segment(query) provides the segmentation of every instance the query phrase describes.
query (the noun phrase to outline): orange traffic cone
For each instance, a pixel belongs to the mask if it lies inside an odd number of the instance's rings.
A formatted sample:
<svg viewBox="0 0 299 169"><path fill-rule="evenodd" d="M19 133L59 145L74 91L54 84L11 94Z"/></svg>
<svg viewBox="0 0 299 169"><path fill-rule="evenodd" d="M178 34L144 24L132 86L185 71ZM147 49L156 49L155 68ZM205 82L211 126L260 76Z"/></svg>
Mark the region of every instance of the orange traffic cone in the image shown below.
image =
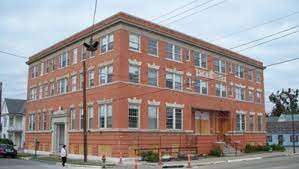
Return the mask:
<svg viewBox="0 0 299 169"><path fill-rule="evenodd" d="M135 158L134 163L134 169L138 169L138 165L137 158Z"/></svg>

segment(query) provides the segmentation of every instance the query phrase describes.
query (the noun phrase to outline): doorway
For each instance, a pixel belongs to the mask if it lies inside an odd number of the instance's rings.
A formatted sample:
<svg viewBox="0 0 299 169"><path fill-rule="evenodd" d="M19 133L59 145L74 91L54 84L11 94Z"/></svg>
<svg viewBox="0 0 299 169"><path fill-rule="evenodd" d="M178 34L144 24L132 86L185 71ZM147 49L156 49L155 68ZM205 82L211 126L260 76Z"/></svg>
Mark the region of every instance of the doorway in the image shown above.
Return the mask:
<svg viewBox="0 0 299 169"><path fill-rule="evenodd" d="M56 152L60 152L60 151L62 147L62 146L66 144L65 137L65 124L63 123L56 123L55 126L55 148Z"/></svg>
<svg viewBox="0 0 299 169"><path fill-rule="evenodd" d="M200 134L205 134L209 135L210 133L210 113L208 112L204 112L196 111L195 114L195 133Z"/></svg>
<svg viewBox="0 0 299 169"><path fill-rule="evenodd" d="M283 135L278 135L278 143L279 145L283 145Z"/></svg>

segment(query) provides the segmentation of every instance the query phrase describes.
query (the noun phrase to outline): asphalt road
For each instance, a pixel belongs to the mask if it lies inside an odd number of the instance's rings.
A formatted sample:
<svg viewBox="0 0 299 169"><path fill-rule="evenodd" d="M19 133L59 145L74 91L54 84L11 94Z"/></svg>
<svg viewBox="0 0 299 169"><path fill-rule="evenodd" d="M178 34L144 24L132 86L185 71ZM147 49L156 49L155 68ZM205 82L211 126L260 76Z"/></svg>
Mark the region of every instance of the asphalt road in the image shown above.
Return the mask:
<svg viewBox="0 0 299 169"><path fill-rule="evenodd" d="M265 159L251 161L237 162L221 164L210 165L206 166L194 166L191 168L208 169L241 169L239 168L246 169L299 169L299 155L295 156L278 157ZM14 159L2 158L0 158L0 169L52 169L63 168L59 165L42 163L35 161L30 161ZM157 166L139 166L139 169L157 169ZM125 166L127 167L116 166L115 169L131 169L134 167L132 166ZM79 169L81 167L72 167L68 166L67 168L77 168ZM89 169L86 167L84 167L84 169Z"/></svg>

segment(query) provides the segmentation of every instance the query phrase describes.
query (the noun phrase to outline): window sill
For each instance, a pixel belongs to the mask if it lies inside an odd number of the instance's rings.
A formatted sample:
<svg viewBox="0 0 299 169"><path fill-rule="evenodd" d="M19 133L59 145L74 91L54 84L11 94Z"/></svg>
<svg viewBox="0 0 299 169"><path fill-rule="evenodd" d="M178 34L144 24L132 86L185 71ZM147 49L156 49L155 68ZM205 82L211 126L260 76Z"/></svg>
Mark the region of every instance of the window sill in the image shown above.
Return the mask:
<svg viewBox="0 0 299 169"><path fill-rule="evenodd" d="M160 56L152 54L148 53L148 55L156 58L160 58L158 57Z"/></svg>
<svg viewBox="0 0 299 169"><path fill-rule="evenodd" d="M178 61L173 59L165 58L165 60L172 61L178 63L184 63L182 61Z"/></svg>
<svg viewBox="0 0 299 169"><path fill-rule="evenodd" d="M129 51L140 53L141 53L141 50L140 49L138 50L133 49L129 48Z"/></svg>

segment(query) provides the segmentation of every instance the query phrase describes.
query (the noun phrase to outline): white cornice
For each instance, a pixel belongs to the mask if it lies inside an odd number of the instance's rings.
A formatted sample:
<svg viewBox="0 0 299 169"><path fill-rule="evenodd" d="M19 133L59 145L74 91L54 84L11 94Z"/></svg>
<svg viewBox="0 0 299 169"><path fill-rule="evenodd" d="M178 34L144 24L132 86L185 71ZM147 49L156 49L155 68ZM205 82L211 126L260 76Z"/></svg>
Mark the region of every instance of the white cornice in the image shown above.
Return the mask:
<svg viewBox="0 0 299 169"><path fill-rule="evenodd" d="M170 103L166 102L165 105L166 103L166 107L173 107L180 108L184 108L184 104L177 104L176 102L172 103Z"/></svg>
<svg viewBox="0 0 299 169"><path fill-rule="evenodd" d="M129 63L135 65L139 65L139 66L143 63L141 61L137 61L136 59L128 59Z"/></svg>
<svg viewBox="0 0 299 169"><path fill-rule="evenodd" d="M153 100L149 100L147 101L149 105L159 106L160 104L160 102L155 100L154 98Z"/></svg>
<svg viewBox="0 0 299 169"><path fill-rule="evenodd" d="M128 98L128 102L130 103L134 103L141 104L142 100L143 99L138 99L135 97L133 98Z"/></svg>
<svg viewBox="0 0 299 169"><path fill-rule="evenodd" d="M113 100L111 99L105 99L105 98L101 100L97 100L97 104L103 104L112 103Z"/></svg>
<svg viewBox="0 0 299 169"><path fill-rule="evenodd" d="M155 64L156 63L151 64L149 63L147 64L149 68L158 69L160 68L160 66Z"/></svg>

